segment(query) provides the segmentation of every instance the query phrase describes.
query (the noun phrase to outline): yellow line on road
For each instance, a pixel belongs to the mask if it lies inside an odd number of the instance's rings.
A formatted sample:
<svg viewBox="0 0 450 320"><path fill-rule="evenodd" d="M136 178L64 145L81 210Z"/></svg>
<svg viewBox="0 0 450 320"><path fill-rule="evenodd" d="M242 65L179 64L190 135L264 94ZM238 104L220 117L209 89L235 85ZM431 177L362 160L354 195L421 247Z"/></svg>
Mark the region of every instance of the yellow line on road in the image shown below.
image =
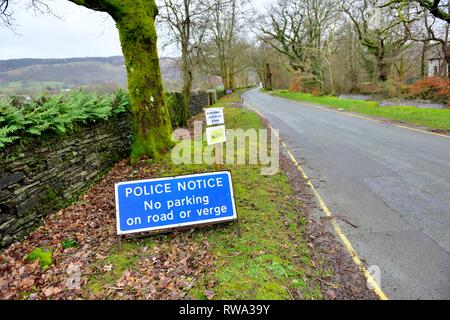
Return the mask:
<svg viewBox="0 0 450 320"><path fill-rule="evenodd" d="M348 239L345 235L331 212L323 199L317 190L312 183L304 170L298 162L288 146L274 130L272 126L269 123L268 125L271 130L277 137L280 141L287 152L291 160L307 182L308 186L310 187L318 201L321 208L327 217L329 218L330 222L338 236L351 256L354 262L359 268L363 273L376 295L382 300L389 300L371 274L369 272L361 260ZM247 103L244 103L260 116L263 118L265 118L256 108Z"/></svg>

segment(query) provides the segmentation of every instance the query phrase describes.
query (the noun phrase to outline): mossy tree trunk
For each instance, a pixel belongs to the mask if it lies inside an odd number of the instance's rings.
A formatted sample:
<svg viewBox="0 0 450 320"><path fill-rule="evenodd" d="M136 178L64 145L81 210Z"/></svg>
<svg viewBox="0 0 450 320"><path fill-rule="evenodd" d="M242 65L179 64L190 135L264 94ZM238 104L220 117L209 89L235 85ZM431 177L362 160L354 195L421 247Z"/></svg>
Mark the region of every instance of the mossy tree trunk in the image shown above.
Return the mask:
<svg viewBox="0 0 450 320"><path fill-rule="evenodd" d="M422 79L425 78L426 73L426 69L427 63L426 65L427 59L426 61L427 56L427 52L429 47L429 43L428 41L424 41L423 43L421 55L421 67L420 69L421 73L421 77Z"/></svg>
<svg viewBox="0 0 450 320"><path fill-rule="evenodd" d="M380 82L384 82L388 80L389 71L390 65L387 63L386 58L386 49L383 40L379 40L379 44L377 48L376 49L376 56L378 72L378 79Z"/></svg>
<svg viewBox="0 0 450 320"><path fill-rule="evenodd" d="M266 82L265 89L268 89L266 90L271 91L273 90L272 79L272 73L270 68L270 64L268 63L266 64L265 75Z"/></svg>
<svg viewBox="0 0 450 320"><path fill-rule="evenodd" d="M227 90L229 89L232 90L234 89L234 75L231 70L231 66L227 66L225 73L224 77L223 75L224 81L224 89Z"/></svg>
<svg viewBox="0 0 450 320"><path fill-rule="evenodd" d="M186 80L183 80L183 106L180 117L180 126L182 127L187 126L187 122L189 110L190 97L191 93L192 83L192 73L189 69L189 71L185 71L183 77Z"/></svg>
<svg viewBox="0 0 450 320"><path fill-rule="evenodd" d="M159 65L159 60L157 50L157 38L154 21L157 14L157 8L154 1L142 0L127 1L127 12L115 21L119 32L123 53L125 57L128 79L128 85L134 118L133 122L134 136L132 159L144 156L155 157L171 148L171 134L172 130L168 110L166 105Z"/></svg>
<svg viewBox="0 0 450 320"><path fill-rule="evenodd" d="M158 10L154 0L135 0L131 1L113 0L69 0L75 3L97 11L101 11L109 13L116 23L119 32L122 49L125 59L128 78L128 86L133 115L133 129L134 137L131 158L133 162L141 157L155 158L169 150L173 143L171 139L172 130L169 113L165 102L165 98L160 71L159 60L157 50L157 38L155 26L155 20Z"/></svg>
<svg viewBox="0 0 450 320"><path fill-rule="evenodd" d="M389 70L390 65L386 62L384 58L378 58L377 62L378 70L378 79L380 82L384 82L388 80Z"/></svg>
<svg viewBox="0 0 450 320"><path fill-rule="evenodd" d="M234 88L234 77L233 66L229 63L228 62L224 54L219 54L220 70L220 76L222 79L223 86L225 91L229 89L233 90Z"/></svg>

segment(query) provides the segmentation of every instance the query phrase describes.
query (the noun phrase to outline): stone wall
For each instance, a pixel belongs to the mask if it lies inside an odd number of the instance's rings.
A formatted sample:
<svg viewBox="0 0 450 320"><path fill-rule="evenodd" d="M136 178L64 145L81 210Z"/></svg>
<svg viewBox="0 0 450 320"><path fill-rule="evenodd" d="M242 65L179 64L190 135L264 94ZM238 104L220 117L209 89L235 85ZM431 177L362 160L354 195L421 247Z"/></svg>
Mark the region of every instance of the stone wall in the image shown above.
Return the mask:
<svg viewBox="0 0 450 320"><path fill-rule="evenodd" d="M104 172L119 160L129 156L132 140L132 122L130 113L125 113L115 118L79 127L67 136L44 137L41 143L34 141L22 146L18 145L10 147L0 151L0 248L24 237L39 224L42 218L51 213L58 211L77 199L80 194L85 191L102 176ZM215 103L217 96L207 92L192 93L189 110L189 116L200 114L205 107ZM173 98L169 106L173 123L179 111L182 95L177 93L167 95Z"/></svg>
<svg viewBox="0 0 450 320"><path fill-rule="evenodd" d="M39 144L35 142L0 151L0 248L26 236L40 221L43 217L64 207L74 200L100 178L104 172L117 161L129 155L132 140L131 117L127 112L116 117L105 121L80 126L67 136L50 138Z"/></svg>
<svg viewBox="0 0 450 320"><path fill-rule="evenodd" d="M217 100L217 96L214 90L209 92L203 91L193 92L190 97L190 101L188 111L188 116L195 116L203 112L204 108L213 105ZM180 119L181 109L183 105L183 94L179 92L166 92L166 98L169 111L173 128L178 128L181 123Z"/></svg>

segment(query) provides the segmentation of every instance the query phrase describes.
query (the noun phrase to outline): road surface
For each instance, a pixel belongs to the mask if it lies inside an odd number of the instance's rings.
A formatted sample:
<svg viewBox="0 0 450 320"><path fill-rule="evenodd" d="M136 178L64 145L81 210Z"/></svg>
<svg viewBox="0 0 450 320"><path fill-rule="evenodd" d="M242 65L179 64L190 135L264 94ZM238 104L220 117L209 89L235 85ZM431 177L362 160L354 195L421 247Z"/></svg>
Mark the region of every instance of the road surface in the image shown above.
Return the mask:
<svg viewBox="0 0 450 320"><path fill-rule="evenodd" d="M401 128L386 122L373 121L352 117L347 114L316 108L301 103L267 95L256 89L248 92L243 96L245 102L253 106L269 120L273 127L280 130L280 135L288 145L335 216L341 216L339 224L361 258L369 265L379 266L381 273L381 288L390 299L450 299L450 138L442 137Z"/></svg>

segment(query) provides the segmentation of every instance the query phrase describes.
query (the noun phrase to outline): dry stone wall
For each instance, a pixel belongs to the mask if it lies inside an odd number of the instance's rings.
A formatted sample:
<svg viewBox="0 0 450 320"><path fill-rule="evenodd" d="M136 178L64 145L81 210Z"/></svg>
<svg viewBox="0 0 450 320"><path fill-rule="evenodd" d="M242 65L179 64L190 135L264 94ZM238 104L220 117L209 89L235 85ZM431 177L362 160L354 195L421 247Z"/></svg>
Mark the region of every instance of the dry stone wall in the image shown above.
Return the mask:
<svg viewBox="0 0 450 320"><path fill-rule="evenodd" d="M131 117L127 112L109 120L80 126L68 135L50 138L40 143L34 141L22 146L15 146L6 150L0 151L0 248L26 236L40 221L43 217L64 207L75 200L95 182L101 177L103 173L117 161L129 155L132 140Z"/></svg>

